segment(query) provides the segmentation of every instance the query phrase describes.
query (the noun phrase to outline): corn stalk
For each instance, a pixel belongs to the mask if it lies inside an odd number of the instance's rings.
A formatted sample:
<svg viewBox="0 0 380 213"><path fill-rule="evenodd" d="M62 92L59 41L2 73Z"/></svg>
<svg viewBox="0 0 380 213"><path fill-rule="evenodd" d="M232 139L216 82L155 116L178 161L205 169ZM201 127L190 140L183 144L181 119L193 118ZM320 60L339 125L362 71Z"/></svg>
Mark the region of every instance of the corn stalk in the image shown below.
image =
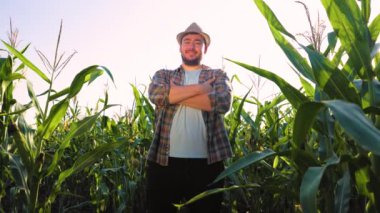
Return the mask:
<svg viewBox="0 0 380 213"><path fill-rule="evenodd" d="M302 88L306 94L291 85L274 73L264 69L233 60L230 61L275 83L296 112L289 148L282 151L273 152L270 145L265 150L251 153L231 164L217 179L232 177L242 169L275 156L276 166L279 159L289 166L296 181L298 190L299 201L304 212L346 212L350 209L354 211L361 211L376 212L380 210L380 193L379 164L380 148L379 111L380 105L379 96L380 92L379 81L379 55L376 48L376 41L380 32L380 14L369 24L370 10L370 0L361 1L360 5L354 0L321 0L334 31L329 34L329 44L326 50L321 53L315 45L304 45L299 42L294 35L287 30L270 8L263 0L253 0L266 20L276 42L284 52L291 63L292 67L300 77ZM347 56L348 60L343 60L343 56ZM298 208L296 202L293 211ZM304 52L308 58L302 57ZM290 41L297 44L296 48ZM278 173L272 174L279 178ZM278 189L275 193L282 193Z"/></svg>
<svg viewBox="0 0 380 213"><path fill-rule="evenodd" d="M107 68L97 65L89 66L78 73L74 78L69 87L57 92L53 88L53 82L73 56L73 54L63 61L63 55L58 56L58 51L62 27L61 23L55 54L54 63L50 63L41 52L37 51L46 66L51 67L50 78L28 59L24 56L23 51L18 51L15 46L2 41L9 52L8 59L1 59L1 81L5 90L1 93L2 117L1 135L2 139L2 152L8 156L9 165L3 165L15 182L16 197L13 199L21 202L16 207L15 211L36 212L50 212L51 204L60 192L61 186L66 179L97 161L106 153L120 146L120 143L110 143L102 145L84 154L70 167L60 173L58 177L52 175L58 168L65 149L69 147L72 139L80 136L91 130L97 118L101 115L103 111L112 106L108 104L107 98L101 111L91 116L86 117L72 124L66 135L60 140L55 136L55 132L62 122L69 108L70 101L75 98L85 84L90 83L106 72L113 82L112 74ZM12 107L17 101L12 98L13 81L26 78L18 72L19 68L13 69L14 64L17 60L21 62L21 67L27 67L38 75L47 85L47 91L41 95L35 95L31 82L28 82L28 92L31 102L25 106L17 107ZM37 112L36 121L36 129L26 124L22 113L32 107ZM57 177L47 197L40 197L41 181ZM59 146L54 151L53 159L49 157L51 150L48 150L49 143L58 142ZM44 110L43 111L38 97L47 94Z"/></svg>

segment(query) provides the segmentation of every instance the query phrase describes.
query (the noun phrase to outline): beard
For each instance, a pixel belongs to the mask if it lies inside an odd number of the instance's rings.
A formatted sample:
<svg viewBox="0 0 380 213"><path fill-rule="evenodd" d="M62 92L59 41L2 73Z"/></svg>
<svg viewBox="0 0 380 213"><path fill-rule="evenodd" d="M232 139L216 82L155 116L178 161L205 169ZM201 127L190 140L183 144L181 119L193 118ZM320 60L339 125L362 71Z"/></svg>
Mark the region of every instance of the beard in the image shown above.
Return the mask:
<svg viewBox="0 0 380 213"><path fill-rule="evenodd" d="M200 65L200 60L201 62L202 57L198 57L193 59L188 59L182 55L181 56L182 58L182 62L186 65L191 66L195 66Z"/></svg>

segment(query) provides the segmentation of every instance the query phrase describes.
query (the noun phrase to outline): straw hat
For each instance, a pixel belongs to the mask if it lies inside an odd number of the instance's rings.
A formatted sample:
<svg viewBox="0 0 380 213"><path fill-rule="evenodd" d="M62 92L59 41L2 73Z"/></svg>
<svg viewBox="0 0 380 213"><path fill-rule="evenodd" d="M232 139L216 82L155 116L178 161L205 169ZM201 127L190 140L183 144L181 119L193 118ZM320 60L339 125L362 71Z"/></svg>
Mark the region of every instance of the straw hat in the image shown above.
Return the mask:
<svg viewBox="0 0 380 213"><path fill-rule="evenodd" d="M204 33L200 27L195 23L195 22L191 24L186 30L182 32L177 35L177 40L180 45L183 37L188 34L193 33L200 34L204 39L206 45L206 49L210 44L211 40L210 41L210 36L206 33Z"/></svg>

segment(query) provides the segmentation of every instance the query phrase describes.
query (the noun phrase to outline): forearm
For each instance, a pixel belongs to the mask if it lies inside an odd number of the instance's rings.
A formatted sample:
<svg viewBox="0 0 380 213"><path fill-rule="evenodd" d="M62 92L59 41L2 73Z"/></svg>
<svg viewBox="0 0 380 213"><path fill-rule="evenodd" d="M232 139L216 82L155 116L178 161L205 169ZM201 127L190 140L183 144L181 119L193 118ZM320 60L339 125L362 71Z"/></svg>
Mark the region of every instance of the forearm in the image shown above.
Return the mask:
<svg viewBox="0 0 380 213"><path fill-rule="evenodd" d="M208 96L208 94L202 94L194 96L193 96L182 101L179 104L185 105L190 107L206 111L211 111L211 104L210 100Z"/></svg>
<svg viewBox="0 0 380 213"><path fill-rule="evenodd" d="M226 73L222 72L218 72L215 83L214 84L214 90L208 94L212 108L211 111L215 111L215 112L220 114L224 114L229 110L231 106L232 96L232 91L230 83Z"/></svg>
<svg viewBox="0 0 380 213"><path fill-rule="evenodd" d="M177 86L172 84L169 93L169 103L172 104L176 104L181 102L185 100L201 94L202 94L202 89L200 84L187 85L183 86Z"/></svg>
<svg viewBox="0 0 380 213"><path fill-rule="evenodd" d="M162 107L168 105L169 103L168 99L168 95L170 90L169 77L169 72L166 70L158 70L154 75L148 89L149 100L158 107Z"/></svg>

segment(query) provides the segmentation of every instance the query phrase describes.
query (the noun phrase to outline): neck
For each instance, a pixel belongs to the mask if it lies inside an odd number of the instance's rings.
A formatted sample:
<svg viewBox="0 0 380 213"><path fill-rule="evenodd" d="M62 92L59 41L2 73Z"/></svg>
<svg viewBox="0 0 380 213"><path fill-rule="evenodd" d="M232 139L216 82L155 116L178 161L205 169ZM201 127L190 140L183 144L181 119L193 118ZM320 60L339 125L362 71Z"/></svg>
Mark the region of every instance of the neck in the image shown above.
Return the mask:
<svg viewBox="0 0 380 213"><path fill-rule="evenodd" d="M203 65L196 65L192 66L194 65L189 66L191 65L182 64L183 69L187 71L189 71L200 70L202 66Z"/></svg>

